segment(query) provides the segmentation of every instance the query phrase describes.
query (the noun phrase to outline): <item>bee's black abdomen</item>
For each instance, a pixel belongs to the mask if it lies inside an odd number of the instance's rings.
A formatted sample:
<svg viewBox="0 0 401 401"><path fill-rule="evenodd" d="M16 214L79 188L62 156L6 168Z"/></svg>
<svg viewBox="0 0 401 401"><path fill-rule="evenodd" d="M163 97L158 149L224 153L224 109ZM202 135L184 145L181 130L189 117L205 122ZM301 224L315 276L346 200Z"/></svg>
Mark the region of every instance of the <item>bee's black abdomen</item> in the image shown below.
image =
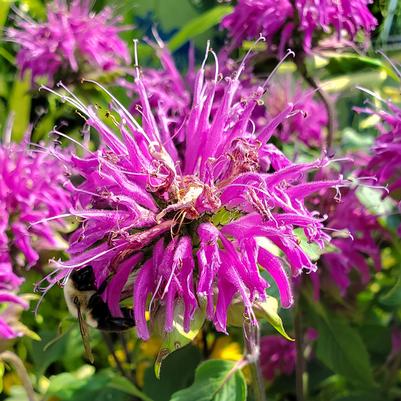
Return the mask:
<svg viewBox="0 0 401 401"><path fill-rule="evenodd" d="M113 317L106 303L104 302L99 294L94 294L91 298L88 304L88 309L89 307L91 317L97 322L97 329L105 331L115 332L124 331L129 329L135 326L135 322L132 309L125 308L121 308L122 314L123 312L123 317Z"/></svg>
<svg viewBox="0 0 401 401"><path fill-rule="evenodd" d="M100 330L114 332L118 332L125 331L134 327L135 326L135 322L134 320L130 318L120 317L112 317L106 320L98 321L98 327L96 327Z"/></svg>

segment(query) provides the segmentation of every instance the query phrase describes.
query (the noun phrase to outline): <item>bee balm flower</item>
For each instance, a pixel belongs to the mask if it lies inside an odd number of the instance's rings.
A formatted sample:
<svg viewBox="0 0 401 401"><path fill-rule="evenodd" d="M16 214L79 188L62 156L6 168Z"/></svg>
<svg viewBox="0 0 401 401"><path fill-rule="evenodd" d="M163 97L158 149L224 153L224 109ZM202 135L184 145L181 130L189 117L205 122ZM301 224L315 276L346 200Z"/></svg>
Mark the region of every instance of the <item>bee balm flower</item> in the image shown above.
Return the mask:
<svg viewBox="0 0 401 401"><path fill-rule="evenodd" d="M304 90L301 85L293 85L290 79L275 84L271 86L269 92L265 97L268 121L281 113L287 106L290 100L295 101L294 111L300 111L283 122L277 131L281 141L286 142L290 142L296 140L303 142L308 146L318 147L323 145L324 135L324 131L328 121L327 111L324 105L313 97L313 93Z"/></svg>
<svg viewBox="0 0 401 401"><path fill-rule="evenodd" d="M43 22L36 22L27 18L21 19L17 24L17 28L10 28L7 32L8 39L18 44L20 48L17 55L17 63L22 75L29 69L31 73L31 78L33 82L39 77L47 77L50 82L63 76L68 73L73 75L85 71L89 68L107 71L113 70L124 62L129 63L130 57L126 44L117 36L121 29L117 25L117 20L112 18L112 9L106 8L97 14L90 11L90 2L86 0L73 0L70 5L64 0L49 3L47 11L47 20Z"/></svg>
<svg viewBox="0 0 401 401"><path fill-rule="evenodd" d="M17 306L23 309L28 308L28 303L24 300L16 295L16 294L23 279L14 274L12 268L11 263L9 263L6 250L2 249L0 244L0 303L1 307L0 318L0 339L11 339L20 336L22 333L17 330L13 326L13 321L15 318L13 311L13 306ZM9 306L5 307L6 303Z"/></svg>
<svg viewBox="0 0 401 401"><path fill-rule="evenodd" d="M89 265L93 267L98 285L108 279L105 297L113 314L120 315L119 303L128 282L133 277L133 304L138 335L145 340L149 337L145 311L153 317L157 311L163 311L165 331L172 331L176 310L182 310L184 329L188 331L195 312L204 306L207 319L213 322L217 330L227 332L227 309L232 302L240 300L250 321L257 324L253 311L256 302L265 300L268 284L261 274L259 266L270 274L279 287L282 307L290 307L293 301L289 276L317 269L300 245L294 229L301 226L309 240L323 246L329 235L324 233L323 219L305 207L304 198L317 189L338 185L339 181L305 183L303 177L310 171L328 164L326 159L304 164L292 164L267 142L278 124L278 120L256 133L249 117L265 90L261 85L250 97L235 103L243 62L235 74L219 83L217 66L214 79L205 79L205 60L194 80L192 106L183 124L184 140L178 149L170 136L157 125L148 100L147 89L140 70L136 70L136 86L141 105L141 125L112 97L113 118L110 125L102 121L95 107L85 105L71 93L64 97L87 117L86 123L100 134L102 148L95 152L89 152L85 158L71 157L70 166L81 177L81 183L76 188L80 207L70 212L82 220L82 225L71 238L69 252L72 258L67 262L55 262L57 267L50 279L50 284L67 277L71 271ZM224 85L223 94L215 104L214 96L218 85ZM218 110L210 116L214 106Z"/></svg>
<svg viewBox="0 0 401 401"><path fill-rule="evenodd" d="M54 236L54 228L51 222L41 220L49 219L66 211L70 205L69 196L67 192L62 186L65 180L61 164L46 152L35 152L27 148L25 143L20 144L0 144L0 304L10 304L0 312L0 338L13 338L22 334L13 327L12 321L16 319L15 306L22 308L28 308L27 302L16 295L23 280L13 272L13 266L20 265L32 266L36 264L39 258L38 250L58 245Z"/></svg>
<svg viewBox="0 0 401 401"><path fill-rule="evenodd" d="M271 50L276 51L281 58L286 48L298 49L300 47L308 53L324 33L336 33L340 40L344 32L352 41L359 31L364 31L368 36L378 23L368 9L369 0L297 0L293 1L287 0L239 0L233 12L222 20L221 26L227 29L234 42L234 46L240 45L242 41L248 39L253 40L261 34L266 38Z"/></svg>
<svg viewBox="0 0 401 401"><path fill-rule="evenodd" d="M66 180L61 163L46 151L40 151L29 150L24 142L20 144L0 144L0 238L1 262L7 264L17 264L31 266L35 265L39 258L38 250L42 248L57 245L54 235L54 228L50 221L45 221L68 210L70 203L69 193L62 187Z"/></svg>
<svg viewBox="0 0 401 401"><path fill-rule="evenodd" d="M388 191L390 195L399 200L401 198L398 194L401 187L401 109L396 105L389 101L383 101L384 105L383 109L373 109L367 108L363 109L357 108L357 111L371 114L375 114L380 117L380 121L377 126L379 134L375 141L372 150L372 156L366 168L362 173L366 175L372 175L377 178L379 183L388 187Z"/></svg>

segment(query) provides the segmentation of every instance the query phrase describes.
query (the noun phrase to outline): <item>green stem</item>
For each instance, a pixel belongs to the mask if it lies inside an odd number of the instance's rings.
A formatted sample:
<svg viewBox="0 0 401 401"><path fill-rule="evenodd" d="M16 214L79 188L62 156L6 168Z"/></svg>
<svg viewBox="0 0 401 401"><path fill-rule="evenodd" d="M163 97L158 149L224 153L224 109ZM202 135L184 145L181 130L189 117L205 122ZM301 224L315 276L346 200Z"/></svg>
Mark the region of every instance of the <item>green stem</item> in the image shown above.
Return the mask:
<svg viewBox="0 0 401 401"><path fill-rule="evenodd" d="M251 386L255 401L266 401L265 387L261 370L259 357L260 355L260 338L259 327L254 326L250 323L245 323L244 328L244 339L245 345L246 357L248 361L251 375Z"/></svg>
<svg viewBox="0 0 401 401"><path fill-rule="evenodd" d="M260 367L259 360L249 365L249 366L251 374L251 378L252 382L251 383L255 401L266 401L266 397L264 388L264 384L262 375Z"/></svg>
<svg viewBox="0 0 401 401"><path fill-rule="evenodd" d="M27 395L29 401L36 401L36 396L31 382L27 371L24 365L19 357L14 353L10 351L5 351L0 354L0 359L13 365L14 368L21 381Z"/></svg>
<svg viewBox="0 0 401 401"><path fill-rule="evenodd" d="M301 51L297 51L295 58L295 63L299 72L305 81L315 90L317 95L320 99L324 105L326 109L328 117L327 128L327 133L326 142L327 152L329 156L332 154L332 149L334 137L335 125L335 114L332 102L328 95L308 72L306 67L305 60L305 54Z"/></svg>
<svg viewBox="0 0 401 401"><path fill-rule="evenodd" d="M303 382L305 369L304 350L303 338L302 317L298 302L295 313L294 322L295 335L296 349L296 397L297 401L304 401L305 398L304 393L304 384Z"/></svg>

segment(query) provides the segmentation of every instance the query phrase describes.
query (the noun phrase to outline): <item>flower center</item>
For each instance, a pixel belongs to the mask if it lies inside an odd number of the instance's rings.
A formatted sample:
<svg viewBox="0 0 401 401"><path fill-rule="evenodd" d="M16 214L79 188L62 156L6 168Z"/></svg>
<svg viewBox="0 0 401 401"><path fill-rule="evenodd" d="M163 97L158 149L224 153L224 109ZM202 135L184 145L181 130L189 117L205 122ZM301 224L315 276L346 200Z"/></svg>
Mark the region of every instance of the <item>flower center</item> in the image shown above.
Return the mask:
<svg viewBox="0 0 401 401"><path fill-rule="evenodd" d="M205 198L204 194L211 192L210 188L193 175L186 175L175 179L168 190L166 195L168 206L166 207L157 215L156 219L159 223L165 215L172 212L178 212L176 218L181 220L188 219L193 220L198 218L204 210Z"/></svg>

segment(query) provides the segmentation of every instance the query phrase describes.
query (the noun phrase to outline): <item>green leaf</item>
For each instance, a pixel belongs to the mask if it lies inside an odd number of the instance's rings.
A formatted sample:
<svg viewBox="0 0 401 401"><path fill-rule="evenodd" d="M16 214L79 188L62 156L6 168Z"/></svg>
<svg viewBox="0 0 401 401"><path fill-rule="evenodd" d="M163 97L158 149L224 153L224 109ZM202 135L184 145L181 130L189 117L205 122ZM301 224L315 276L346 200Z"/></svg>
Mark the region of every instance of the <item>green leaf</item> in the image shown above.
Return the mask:
<svg viewBox="0 0 401 401"><path fill-rule="evenodd" d="M234 362L222 360L209 360L200 364L196 371L194 383L186 389L178 391L172 396L170 401L245 401L247 396L247 389L245 380L241 371L237 370Z"/></svg>
<svg viewBox="0 0 401 401"><path fill-rule="evenodd" d="M276 298L268 296L266 301L262 302L255 302L255 313L257 317L265 318L283 337L290 341L294 341L286 332L281 318L278 313L278 302Z"/></svg>
<svg viewBox="0 0 401 401"><path fill-rule="evenodd" d="M49 397L53 395L61 399L72 399L74 393L82 387L87 382L88 378L77 378L75 374L69 372L65 372L57 375L51 376L48 389L47 388L46 396Z"/></svg>
<svg viewBox="0 0 401 401"><path fill-rule="evenodd" d="M341 54L332 52L329 56L329 61L325 67L325 71L329 73L332 76L342 75L345 74L358 73L364 70L364 72L375 70L380 70L385 71L389 75L396 79L396 75L392 69L386 64L386 62L380 59L366 56L362 56L357 54L351 53L343 53Z"/></svg>
<svg viewBox="0 0 401 401"><path fill-rule="evenodd" d="M43 1L37 0L22 0L21 3L23 4L26 11L30 15L36 18L43 19L46 17L46 9Z"/></svg>
<svg viewBox="0 0 401 401"><path fill-rule="evenodd" d="M14 387L13 385L10 391L10 396L6 398L5 397L5 401L29 401L28 397L25 390L22 386L18 385L15 385Z"/></svg>
<svg viewBox="0 0 401 401"><path fill-rule="evenodd" d="M205 32L209 29L218 24L223 17L231 12L234 7L226 5L224 6L218 6L202 14L185 25L184 25L180 31L171 38L168 44L170 51L174 51L191 39Z"/></svg>
<svg viewBox="0 0 401 401"><path fill-rule="evenodd" d="M326 318L320 319L318 323L318 327L319 337L317 343L317 357L334 372L343 376L350 381L370 387L374 386L373 374L369 360L369 355L363 342L358 333L345 322L333 319L326 316Z"/></svg>
<svg viewBox="0 0 401 401"><path fill-rule="evenodd" d="M11 91L9 103L9 113L14 113L14 122L12 132L12 140L16 142L20 142L23 138L28 128L30 117L31 102L30 87L30 74L27 72L22 80L16 79L12 88Z"/></svg>
<svg viewBox="0 0 401 401"><path fill-rule="evenodd" d="M310 243L307 238L302 228L296 228L294 231L300 243L300 245L312 261L317 261L324 252L316 243Z"/></svg>
<svg viewBox="0 0 401 401"><path fill-rule="evenodd" d="M4 58L6 60L11 64L15 64L16 61L14 56L4 48L0 47L0 57Z"/></svg>
<svg viewBox="0 0 401 401"><path fill-rule="evenodd" d="M35 366L35 373L38 378L43 375L48 367L53 363L57 361L63 360L63 363L66 363L73 358L77 362L82 363L82 340L77 323L75 322L70 322L72 325L71 329L66 329L65 335L60 335L57 330L51 331L42 331L39 333L41 338L41 342L30 342L30 353Z"/></svg>
<svg viewBox="0 0 401 401"><path fill-rule="evenodd" d="M14 325L14 327L17 331L21 333L25 336L33 340L37 341L41 341L41 339L39 335L35 332L30 329L25 325L21 322L16 322Z"/></svg>
<svg viewBox="0 0 401 401"><path fill-rule="evenodd" d="M401 278L398 278L397 282L391 290L380 298L380 302L384 305L389 306L401 306Z"/></svg>
<svg viewBox="0 0 401 401"><path fill-rule="evenodd" d="M391 213L395 206L394 201L388 197L382 200L383 190L375 189L364 186L359 186L355 192L360 202L372 213L378 215L385 215Z"/></svg>
<svg viewBox="0 0 401 401"><path fill-rule="evenodd" d="M262 302L255 302L254 306L254 310L255 314L258 319L264 319L268 321L283 337L290 341L294 341L286 332L284 328L283 322L281 318L278 313L279 304L276 298L268 295L266 301ZM227 321L229 325L237 327L242 327L244 323L244 306L242 301L238 300L231 303L228 309L227 317Z"/></svg>
<svg viewBox="0 0 401 401"><path fill-rule="evenodd" d="M195 375L195 371L202 359L200 349L190 344L185 347L169 355L163 362L163 369L160 379L156 378L153 366L146 369L144 377L144 384L143 391L155 401L169 401L173 393L189 386L193 383ZM181 368L185 365L185 369Z"/></svg>
<svg viewBox="0 0 401 401"><path fill-rule="evenodd" d="M341 396L335 399L334 401L383 401L384 399L383 395L371 390L368 392L362 391L353 393L346 396Z"/></svg>
<svg viewBox="0 0 401 401"><path fill-rule="evenodd" d="M2 393L3 389L3 378L5 371L5 366L3 362L0 362L0 393Z"/></svg>
<svg viewBox="0 0 401 401"><path fill-rule="evenodd" d="M120 391L133 396L139 398L144 401L152 401L152 399L138 389L131 381L126 378L122 376L116 376L112 378L112 380L108 383L109 387Z"/></svg>
<svg viewBox="0 0 401 401"><path fill-rule="evenodd" d="M127 379L120 376L115 372L110 369L106 369L94 374L94 367L85 365L77 371L72 373L63 373L50 377L50 382L46 393L46 397L50 397L54 396L58 399L64 401L86 401L90 399L92 401L103 401L106 399L113 399L113 401L128 401L132 398L128 396L134 396L146 401L153 401L140 391Z"/></svg>
<svg viewBox="0 0 401 401"><path fill-rule="evenodd" d="M234 210L229 210L223 207L214 214L211 220L212 224L216 226L223 226L237 219L241 216L241 212Z"/></svg>
<svg viewBox="0 0 401 401"><path fill-rule="evenodd" d="M8 13L12 2L10 1L12 0L0 0L0 29L2 29L7 19Z"/></svg>
<svg viewBox="0 0 401 401"><path fill-rule="evenodd" d="M162 362L168 355L190 343L196 336L204 323L205 317L205 313L200 309L197 310L191 323L189 332L185 332L184 327L184 306L182 302L178 302L175 308L173 324L173 329L171 332L165 333L164 339L154 365L155 374L158 379L160 376L160 371Z"/></svg>

